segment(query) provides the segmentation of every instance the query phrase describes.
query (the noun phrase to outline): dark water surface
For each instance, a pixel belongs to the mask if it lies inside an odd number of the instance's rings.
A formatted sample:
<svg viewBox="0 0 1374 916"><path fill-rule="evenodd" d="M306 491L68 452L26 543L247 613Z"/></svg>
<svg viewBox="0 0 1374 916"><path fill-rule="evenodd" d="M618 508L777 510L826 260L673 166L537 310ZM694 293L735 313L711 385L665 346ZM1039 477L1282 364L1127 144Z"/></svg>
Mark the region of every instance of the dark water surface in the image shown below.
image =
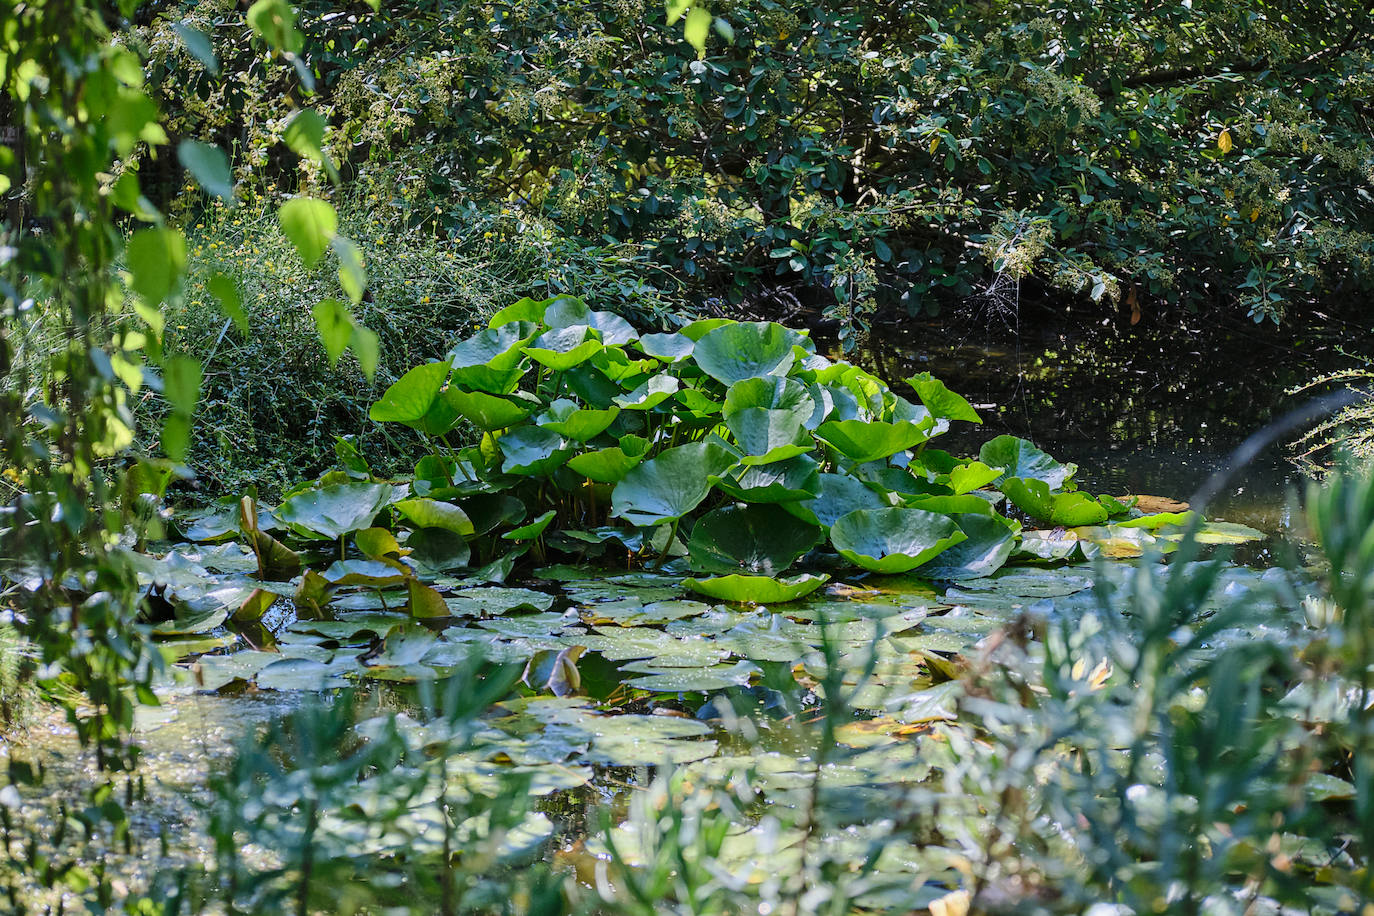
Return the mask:
<svg viewBox="0 0 1374 916"><path fill-rule="evenodd" d="M1063 321L1018 328L999 316L913 322L874 334L864 349L851 357L895 384L915 372L929 371L976 406L985 420L982 428L956 423L944 446L957 453L975 453L980 443L1003 432L1025 437L1060 460L1078 463L1080 485L1096 492L1161 495L1187 500L1250 434L1308 401L1314 392L1288 393L1317 377L1353 365L1352 351L1368 347L1368 332L1339 326L1312 335L1240 322L1222 326L1197 319L1197 327L1157 327L1120 321L1072 326ZM1290 493L1305 482L1289 458L1289 436L1266 449L1258 459L1236 473L1212 504L1209 516L1276 533L1290 526Z"/></svg>

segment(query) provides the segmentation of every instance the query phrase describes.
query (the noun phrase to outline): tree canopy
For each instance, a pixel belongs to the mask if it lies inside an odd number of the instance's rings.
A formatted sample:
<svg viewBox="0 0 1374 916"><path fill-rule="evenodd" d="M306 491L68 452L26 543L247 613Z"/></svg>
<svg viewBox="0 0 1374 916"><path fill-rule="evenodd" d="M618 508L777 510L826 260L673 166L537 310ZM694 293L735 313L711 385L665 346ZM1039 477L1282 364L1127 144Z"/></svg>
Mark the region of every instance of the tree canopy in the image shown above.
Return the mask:
<svg viewBox="0 0 1374 916"><path fill-rule="evenodd" d="M1369 288L1371 159L1369 88L1374 76L1374 29L1363 3L1179 0L1148 4L1094 2L816 2L804 8L763 0L721 6L700 54L657 4L628 0L575 4L525 0L386 5L375 13L314 0L302 4L296 71L264 66L232 6L198 3L166 12L142 34L153 52L152 81L177 130L238 145L241 167L261 167L292 121L277 92L323 113L326 142L342 165L384 160L411 168L438 195L519 207L569 236L632 243L712 296L737 302L780 287L854 325L881 306L921 313L976 294L1006 294L1019 280L1144 312L1167 305L1239 308L1258 321ZM216 73L170 38L182 21L212 36L221 65Z"/></svg>

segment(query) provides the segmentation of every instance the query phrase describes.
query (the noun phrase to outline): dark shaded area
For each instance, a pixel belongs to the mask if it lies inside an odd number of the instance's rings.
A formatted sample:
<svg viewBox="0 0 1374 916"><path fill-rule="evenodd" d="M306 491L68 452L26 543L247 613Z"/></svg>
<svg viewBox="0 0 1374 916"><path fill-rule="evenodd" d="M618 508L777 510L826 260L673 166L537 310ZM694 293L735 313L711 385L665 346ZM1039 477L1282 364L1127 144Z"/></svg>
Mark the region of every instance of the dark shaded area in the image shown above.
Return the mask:
<svg viewBox="0 0 1374 916"><path fill-rule="evenodd" d="M1356 344L1369 349L1367 332L1332 319L1322 329L1280 328L1191 316L1171 326L1146 320L1132 326L1124 316L1087 323L1073 311L1029 304L1020 314L973 309L934 320L914 319L871 336L858 360L902 390L901 379L928 370L969 399L985 418L982 428L958 423L942 444L954 451L974 453L981 442L1003 432L1026 437L1059 458L1080 464L1079 480L1085 488L1112 493L1149 493L1187 499L1248 435L1311 397L1310 393L1288 394L1319 375L1355 364ZM1286 525L1285 493L1298 478L1280 442L1238 474L1213 507L1217 516L1271 530Z"/></svg>

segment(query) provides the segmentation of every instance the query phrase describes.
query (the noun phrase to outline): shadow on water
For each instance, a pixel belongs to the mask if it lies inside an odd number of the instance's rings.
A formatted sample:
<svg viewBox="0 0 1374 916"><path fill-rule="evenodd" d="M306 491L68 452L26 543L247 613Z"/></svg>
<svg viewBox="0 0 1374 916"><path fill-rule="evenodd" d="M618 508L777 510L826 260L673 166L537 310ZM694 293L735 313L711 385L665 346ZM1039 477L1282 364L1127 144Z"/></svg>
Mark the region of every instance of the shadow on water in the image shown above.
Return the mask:
<svg viewBox="0 0 1374 916"><path fill-rule="evenodd" d="M1164 495L1185 500L1195 492L1249 434L1302 403L1311 395L1288 393L1319 376L1354 364L1347 347L1366 344L1367 332L1337 327L1310 334L1238 323L1224 325L1194 317L1189 325L1165 328L1114 321L1098 324L1027 321L1018 329L1003 319L984 315L934 321L915 320L873 335L863 350L851 357L893 382L927 370L973 402L985 419L982 428L961 424L949 434L948 449L974 454L982 441L1005 432L1027 438L1059 459L1078 463L1080 484L1097 492ZM1289 493L1303 483L1280 441L1236 475L1213 503L1210 516L1277 532L1290 527Z"/></svg>

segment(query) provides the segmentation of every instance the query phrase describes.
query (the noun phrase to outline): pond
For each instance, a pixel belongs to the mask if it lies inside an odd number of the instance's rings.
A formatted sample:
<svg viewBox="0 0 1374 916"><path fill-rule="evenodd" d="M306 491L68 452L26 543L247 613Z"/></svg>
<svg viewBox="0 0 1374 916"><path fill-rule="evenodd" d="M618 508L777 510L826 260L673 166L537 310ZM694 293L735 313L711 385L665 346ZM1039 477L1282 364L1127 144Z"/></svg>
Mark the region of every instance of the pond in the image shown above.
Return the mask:
<svg viewBox="0 0 1374 916"><path fill-rule="evenodd" d="M836 567L827 588L799 601L754 609L717 603L682 588L686 567L672 560L660 572L545 565L519 581L499 583L441 576L433 580L448 617L416 621L397 611L409 598L391 582L343 595L326 615L298 614L288 601L275 604L259 624L228 628L213 613L160 625L171 669L160 687L166 705L142 713L136 738L146 749L147 797L138 804L141 854L100 853L136 884L171 866L212 859L203 808L216 804L206 780L225 770L237 744L332 689L361 683L364 700L349 727L394 755L391 773L363 763L351 784L318 790L333 809L315 841L343 856L370 857L408 882L420 879L397 863L434 854L451 839L434 793L466 799L463 842L488 852L491 867L555 859L590 886L609 860L608 835L629 863L647 864L670 838L644 834L667 828L640 800L661 789L644 768L675 764L680 782L717 790L715 815L732 819L731 844L719 859L738 881L767 887L789 868L869 861L853 905L923 907L959 891L961 875L917 839L928 825L910 793L932 779L932 764L918 746L956 718L959 683L988 636L1027 620L1072 621L1094 610L1093 571L1080 554L1067 565L1008 566L990 577L950 583L902 576L874 578ZM1188 351L1173 337L1127 334L1109 327L1071 335L1029 333L1010 342L913 324L857 358L891 380L928 370L973 402L986 423L942 442L952 453L977 454L979 443L1003 433L1027 437L1059 459L1076 463L1085 490L1187 499L1243 438L1287 405L1284 391L1316 374L1315 346L1239 334L1219 349ZM1286 492L1296 479L1280 453L1274 451L1237 473L1208 516L1280 535L1291 525ZM253 553L233 543L182 546L147 565L148 582L189 595L239 588L257 566ZM233 828L251 835L237 862L251 871L285 858L300 835L301 780L263 765L256 773L234 772L242 792L269 784L284 814ZM504 663L525 686L491 711L435 706L424 685L468 668L478 655L488 678ZM1295 608L1279 609L1266 588L1267 541L1226 572L1219 593L1271 610L1274 626L1298 626ZM74 799L90 779L89 762L57 726L34 743L57 784ZM502 794L515 777L534 801L500 826L475 799ZM1107 680L1106 658L1083 657L1085 683ZM750 786L750 801L730 810L727 787ZM474 873L471 887L500 894L500 885ZM296 589L255 582L272 599ZM595 827L603 810L611 814L611 834ZM1127 566L1107 573L1124 589Z"/></svg>

